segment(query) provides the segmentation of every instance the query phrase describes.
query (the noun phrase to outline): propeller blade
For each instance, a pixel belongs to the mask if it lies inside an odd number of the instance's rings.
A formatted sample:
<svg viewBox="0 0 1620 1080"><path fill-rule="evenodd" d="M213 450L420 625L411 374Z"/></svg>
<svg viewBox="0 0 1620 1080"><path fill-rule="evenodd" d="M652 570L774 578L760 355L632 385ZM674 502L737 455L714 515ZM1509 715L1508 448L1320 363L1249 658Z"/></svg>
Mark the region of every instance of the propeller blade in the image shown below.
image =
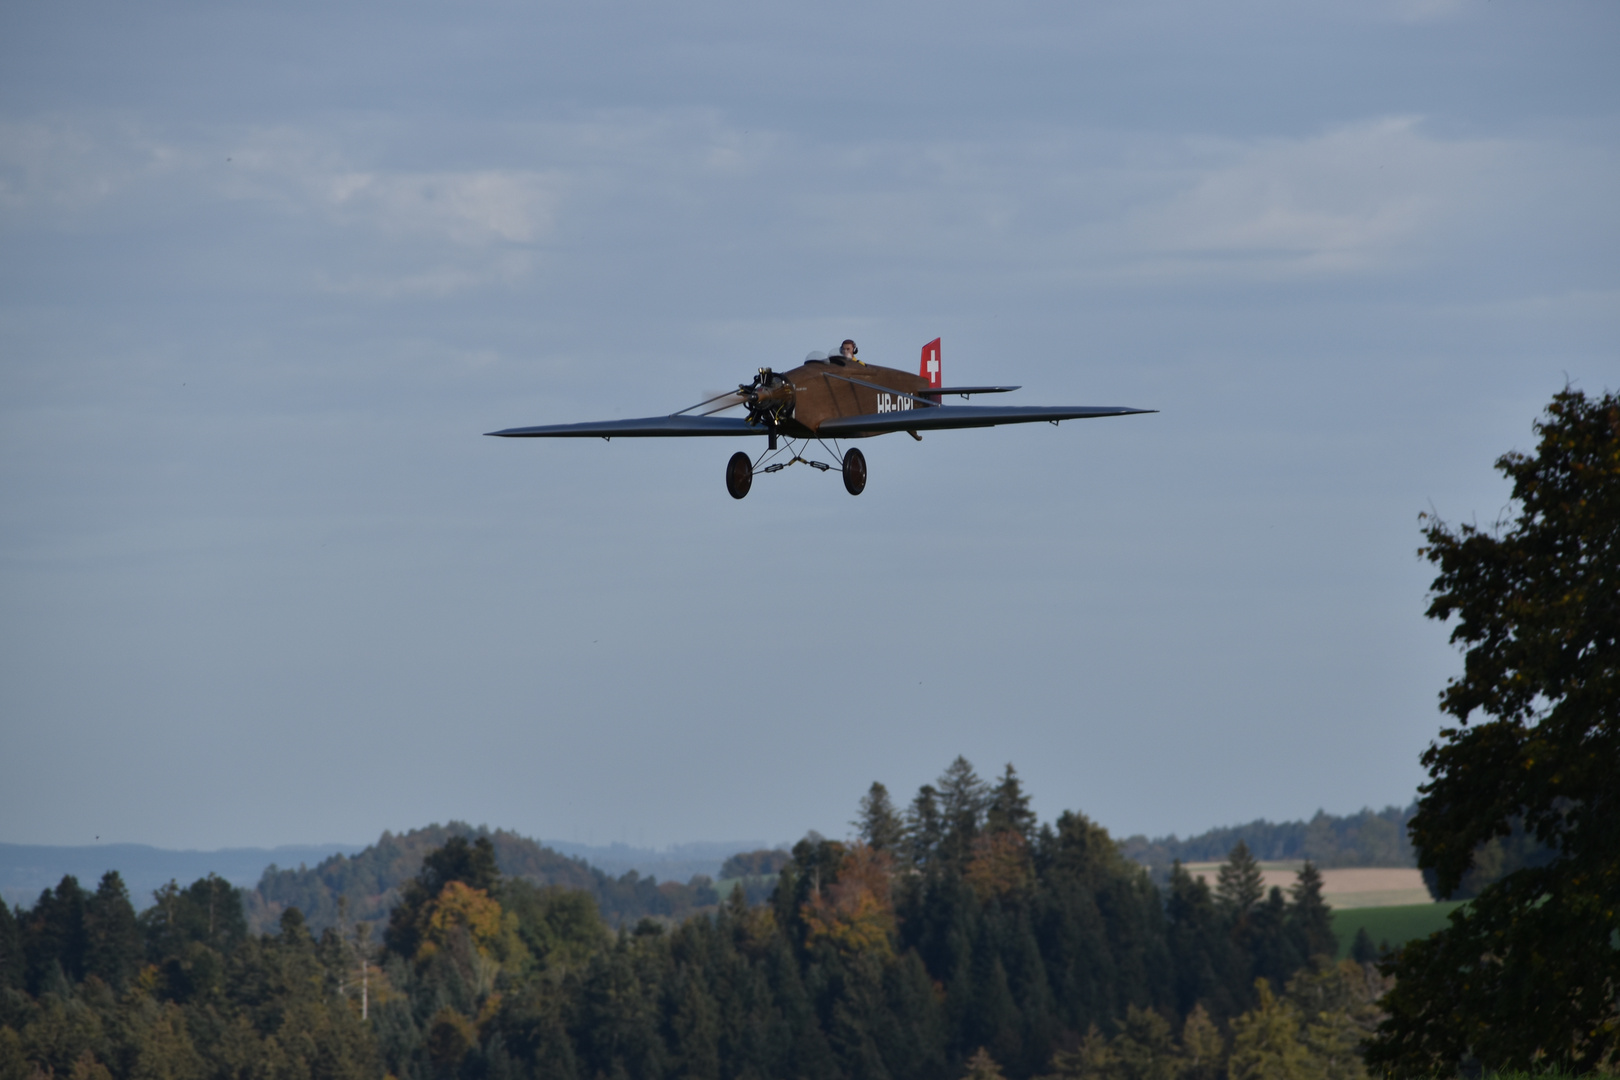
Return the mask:
<svg viewBox="0 0 1620 1080"><path fill-rule="evenodd" d="M724 398L733 398L738 399L711 411L721 411L740 403L743 399L739 396L737 391L727 391L714 395L694 405L671 414L677 416L703 409ZM711 415L706 412L699 415Z"/></svg>

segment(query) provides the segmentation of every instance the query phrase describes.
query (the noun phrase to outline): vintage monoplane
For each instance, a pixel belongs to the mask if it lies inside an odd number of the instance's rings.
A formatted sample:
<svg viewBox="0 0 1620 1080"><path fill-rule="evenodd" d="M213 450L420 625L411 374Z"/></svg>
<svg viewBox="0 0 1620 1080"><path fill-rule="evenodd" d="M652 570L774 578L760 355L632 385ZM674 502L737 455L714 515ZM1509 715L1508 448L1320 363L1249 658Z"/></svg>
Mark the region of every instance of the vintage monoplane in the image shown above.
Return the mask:
<svg viewBox="0 0 1620 1080"><path fill-rule="evenodd" d="M1055 425L1063 420L1157 412L1127 407L945 405L942 399L1014 391L1018 386L944 386L938 338L923 347L917 375L856 360L853 342L845 342L839 354L811 353L802 365L782 373L761 367L752 382L667 416L504 429L486 434L501 437L646 437L765 436L768 450L756 460L740 450L731 457L726 468L726 489L736 500L747 496L755 474L776 472L799 462L821 471L840 470L846 490L854 496L863 492L868 474L865 457L858 447L839 453L837 441L902 431L921 441L921 431L1046 421ZM819 443L839 464L805 459L796 444L808 451L811 442ZM717 414L739 407L747 409L744 416L724 417Z"/></svg>

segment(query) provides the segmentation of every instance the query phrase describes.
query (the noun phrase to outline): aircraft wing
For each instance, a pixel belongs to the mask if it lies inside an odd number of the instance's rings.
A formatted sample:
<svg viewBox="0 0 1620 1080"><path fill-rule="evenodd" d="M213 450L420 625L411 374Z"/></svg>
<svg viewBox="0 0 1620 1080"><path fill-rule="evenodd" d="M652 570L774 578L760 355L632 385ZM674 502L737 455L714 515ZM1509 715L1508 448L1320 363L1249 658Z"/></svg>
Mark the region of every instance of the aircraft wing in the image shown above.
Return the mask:
<svg viewBox="0 0 1620 1080"><path fill-rule="evenodd" d="M671 415L644 418L512 428L486 433L491 436L510 437L644 437L752 436L767 435L763 427L750 426L742 417Z"/></svg>
<svg viewBox="0 0 1620 1080"><path fill-rule="evenodd" d="M980 427L1043 421L1055 423L1062 420L1147 413L1159 411L1125 407L1005 406L944 405L882 413L830 418L820 424L816 434L823 437L850 437L900 431L914 431Z"/></svg>

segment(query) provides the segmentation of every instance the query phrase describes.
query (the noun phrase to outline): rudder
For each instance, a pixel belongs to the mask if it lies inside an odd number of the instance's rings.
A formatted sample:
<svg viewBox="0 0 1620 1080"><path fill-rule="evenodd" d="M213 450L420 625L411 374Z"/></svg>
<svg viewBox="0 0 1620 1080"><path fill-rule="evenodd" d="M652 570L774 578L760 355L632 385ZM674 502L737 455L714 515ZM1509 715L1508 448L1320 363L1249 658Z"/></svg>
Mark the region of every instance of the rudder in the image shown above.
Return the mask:
<svg viewBox="0 0 1620 1080"><path fill-rule="evenodd" d="M928 382L930 389L936 389L942 387L942 368L940 356L941 338L937 338L922 347L919 375Z"/></svg>

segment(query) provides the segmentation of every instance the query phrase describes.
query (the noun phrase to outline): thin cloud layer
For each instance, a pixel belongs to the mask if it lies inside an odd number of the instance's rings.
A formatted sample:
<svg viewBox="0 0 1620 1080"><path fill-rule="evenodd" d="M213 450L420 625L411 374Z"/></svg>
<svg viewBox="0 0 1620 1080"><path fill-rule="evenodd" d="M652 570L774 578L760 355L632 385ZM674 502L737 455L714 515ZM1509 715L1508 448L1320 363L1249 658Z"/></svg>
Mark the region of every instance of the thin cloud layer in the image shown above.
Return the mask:
<svg viewBox="0 0 1620 1080"><path fill-rule="evenodd" d="M1077 807L1116 830L1164 832L1406 800L1455 654L1423 616L1416 513L1490 519L1507 496L1488 469L1567 378L1595 392L1612 380L1620 331L1620 81L1611 57L1620 8L1410 0L1357 5L957 3L465 5L45 4L8 7L0 40L0 596L0 818L15 841L71 843L94 837L194 846L348 840L453 817L574 839L664 842L731 835L836 834L873 778L907 791L962 752L988 772L1013 760L1048 813ZM667 412L852 336L868 359L906 367L938 335L950 380L1023 384L1016 401L1157 407L1156 416L870 441L871 484L858 500L808 468L762 477L741 504L720 485L729 445L484 439L496 427Z"/></svg>

